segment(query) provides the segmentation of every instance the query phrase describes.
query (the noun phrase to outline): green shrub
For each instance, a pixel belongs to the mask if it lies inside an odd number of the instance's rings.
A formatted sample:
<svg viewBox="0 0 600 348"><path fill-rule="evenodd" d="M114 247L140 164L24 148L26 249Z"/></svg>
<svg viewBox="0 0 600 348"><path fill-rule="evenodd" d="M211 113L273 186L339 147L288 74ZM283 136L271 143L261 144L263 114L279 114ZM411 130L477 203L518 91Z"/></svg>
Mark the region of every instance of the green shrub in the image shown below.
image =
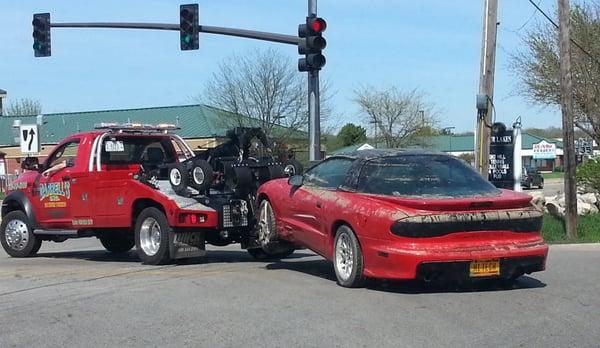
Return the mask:
<svg viewBox="0 0 600 348"><path fill-rule="evenodd" d="M578 217L578 240L572 240L567 238L563 220L545 213L544 218L542 232L545 241L550 243L573 242L600 242L600 214L593 214L581 216Z"/></svg>
<svg viewBox="0 0 600 348"><path fill-rule="evenodd" d="M587 190L591 192L600 193L600 158L596 157L586 161L582 164L578 166L577 171L577 180L578 184L582 186Z"/></svg>

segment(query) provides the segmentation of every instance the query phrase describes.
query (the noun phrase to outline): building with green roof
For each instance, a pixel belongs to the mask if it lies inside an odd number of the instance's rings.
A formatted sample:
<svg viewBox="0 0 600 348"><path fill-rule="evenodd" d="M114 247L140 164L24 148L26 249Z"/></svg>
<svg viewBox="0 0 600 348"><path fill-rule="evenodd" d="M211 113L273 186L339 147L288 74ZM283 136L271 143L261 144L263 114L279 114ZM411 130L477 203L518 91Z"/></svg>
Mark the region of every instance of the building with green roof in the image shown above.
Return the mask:
<svg viewBox="0 0 600 348"><path fill-rule="evenodd" d="M541 137L524 132L522 135L522 149L521 153L524 166L529 166L538 168L545 171L553 170L556 166L560 166L562 162L563 152L563 145L561 141ZM420 138L423 147L432 150L448 153L457 156L474 155L475 140L474 135L441 135ZM556 159L534 159L534 144L538 144L542 142L547 142L556 146ZM368 145L375 147L373 143L362 143L345 147L334 151L327 155L331 155L358 150L362 146Z"/></svg>
<svg viewBox="0 0 600 348"><path fill-rule="evenodd" d="M127 123L131 122L149 124L169 123L177 125L180 129L174 132L186 140L192 149L214 147L224 139L228 130L242 123L248 126L260 126L260 121L231 113L205 105L182 105L129 109L76 112L46 114L39 116L0 116L0 148L0 175L13 173L19 168L18 161L22 156L20 152L19 143L15 138L18 123L23 124L36 124L40 125L41 136L40 141L42 149L39 157L45 157L53 146L69 135L79 132L93 130L96 124L104 122ZM272 133L292 140L307 139L306 132L293 131L283 126L275 126Z"/></svg>

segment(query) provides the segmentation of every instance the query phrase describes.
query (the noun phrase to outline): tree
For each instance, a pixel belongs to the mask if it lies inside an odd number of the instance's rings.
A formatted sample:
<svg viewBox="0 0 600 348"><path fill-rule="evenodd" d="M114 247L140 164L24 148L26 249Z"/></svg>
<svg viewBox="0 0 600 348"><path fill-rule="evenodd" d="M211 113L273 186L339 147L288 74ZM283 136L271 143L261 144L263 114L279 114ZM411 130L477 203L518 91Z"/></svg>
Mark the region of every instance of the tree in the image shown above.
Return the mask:
<svg viewBox="0 0 600 348"><path fill-rule="evenodd" d="M365 142L367 138L366 135L366 129L360 126L356 126L354 123L349 123L342 127L337 137L338 137L340 141L342 146L348 146L360 143Z"/></svg>
<svg viewBox="0 0 600 348"><path fill-rule="evenodd" d="M382 140L387 148L392 148L419 145L421 135L433 129L437 123L435 106L426 102L424 93L417 89L405 92L394 87L384 88L363 87L355 92L355 101L364 115L367 123L375 125L377 141Z"/></svg>
<svg viewBox="0 0 600 348"><path fill-rule="evenodd" d="M593 2L573 5L571 9L571 38L587 51L593 59L573 44L571 53L573 88L575 115L575 125L590 137L600 143L600 63L596 57L600 57L600 3ZM510 57L510 68L520 81L520 85L518 91L535 104L544 105L560 105L559 57L558 38L558 29L548 22L543 22L525 34L523 40L526 48L516 53Z"/></svg>
<svg viewBox="0 0 600 348"><path fill-rule="evenodd" d="M38 100L34 100L27 98L23 98L13 102L12 101L4 111L4 114L8 116L34 116L38 115L42 113L42 108L40 103Z"/></svg>
<svg viewBox="0 0 600 348"><path fill-rule="evenodd" d="M290 58L273 49L259 50L243 55L235 55L225 60L207 83L204 90L204 96L199 99L209 105L230 112L224 118L227 127L244 126L262 127L267 136L282 139L288 137L296 131L307 129L308 121L307 96L307 86L305 74L298 73L295 65ZM321 107L322 122L326 121L331 111L327 108L327 100L323 95L326 88L322 88Z"/></svg>

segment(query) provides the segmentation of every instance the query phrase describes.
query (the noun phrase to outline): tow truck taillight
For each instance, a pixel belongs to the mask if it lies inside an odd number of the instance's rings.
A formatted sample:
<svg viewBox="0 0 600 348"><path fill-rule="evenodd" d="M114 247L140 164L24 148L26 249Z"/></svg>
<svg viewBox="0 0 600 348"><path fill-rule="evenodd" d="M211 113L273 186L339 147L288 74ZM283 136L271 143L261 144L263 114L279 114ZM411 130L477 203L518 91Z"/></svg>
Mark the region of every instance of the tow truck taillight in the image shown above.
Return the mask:
<svg viewBox="0 0 600 348"><path fill-rule="evenodd" d="M183 224L200 224L206 222L207 218L207 216L203 214L202 214L183 213L179 215L179 222Z"/></svg>

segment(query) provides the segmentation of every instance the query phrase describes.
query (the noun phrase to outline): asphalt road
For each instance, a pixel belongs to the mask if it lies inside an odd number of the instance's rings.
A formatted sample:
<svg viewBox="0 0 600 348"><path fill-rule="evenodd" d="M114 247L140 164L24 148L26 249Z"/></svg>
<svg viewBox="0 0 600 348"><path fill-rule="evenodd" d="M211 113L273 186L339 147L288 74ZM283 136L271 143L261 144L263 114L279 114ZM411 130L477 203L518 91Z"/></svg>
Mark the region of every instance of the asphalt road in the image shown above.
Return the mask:
<svg viewBox="0 0 600 348"><path fill-rule="evenodd" d="M545 181L543 190L544 196L548 197L549 196L555 196L560 193L564 193L564 184L563 179L549 179ZM542 191L542 190L535 188L531 190L523 190L523 192L527 193L538 192Z"/></svg>
<svg viewBox="0 0 600 348"><path fill-rule="evenodd" d="M277 263L255 263L245 252L233 247L210 251L207 258L176 265L157 267L141 265L133 252L123 257L114 257L104 251L95 239L44 244L38 257L27 259L10 258L0 250L0 347L177 346L234 347L242 346L291 347L438 347L598 347L600 343L600 245L556 246L551 247L547 271L520 278L514 287L508 288L493 284L483 284L470 289L453 286L431 286L409 282L388 283L376 282L363 289L345 289L336 285L331 264L307 251L297 251L293 258Z"/></svg>

